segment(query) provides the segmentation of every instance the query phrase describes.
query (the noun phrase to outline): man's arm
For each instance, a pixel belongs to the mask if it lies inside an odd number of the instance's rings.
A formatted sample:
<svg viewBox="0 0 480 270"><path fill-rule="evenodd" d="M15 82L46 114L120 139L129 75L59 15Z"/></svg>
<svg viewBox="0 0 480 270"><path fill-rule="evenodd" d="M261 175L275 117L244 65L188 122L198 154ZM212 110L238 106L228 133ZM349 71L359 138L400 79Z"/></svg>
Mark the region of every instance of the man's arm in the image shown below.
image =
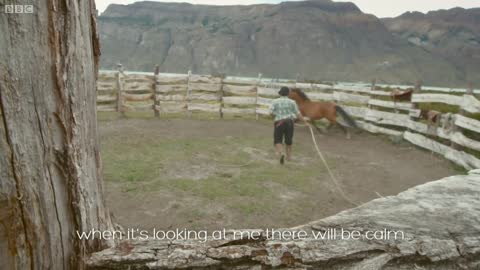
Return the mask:
<svg viewBox="0 0 480 270"><path fill-rule="evenodd" d="M269 107L269 115L273 118L275 116L274 109L275 109L274 107L274 103L272 103Z"/></svg>
<svg viewBox="0 0 480 270"><path fill-rule="evenodd" d="M304 124L308 126L309 124L310 126L310 124L303 115L299 112L297 115L298 119L302 120L304 123Z"/></svg>

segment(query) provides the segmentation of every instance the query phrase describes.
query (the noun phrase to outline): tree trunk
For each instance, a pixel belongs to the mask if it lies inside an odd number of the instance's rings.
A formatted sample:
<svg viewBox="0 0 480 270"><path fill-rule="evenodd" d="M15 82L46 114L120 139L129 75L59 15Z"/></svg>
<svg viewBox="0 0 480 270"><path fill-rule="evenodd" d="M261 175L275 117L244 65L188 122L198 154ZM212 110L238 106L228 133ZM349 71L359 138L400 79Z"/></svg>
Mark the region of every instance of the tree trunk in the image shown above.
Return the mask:
<svg viewBox="0 0 480 270"><path fill-rule="evenodd" d="M96 12L93 0L35 1L33 14L4 14L4 5L13 3L7 0L0 0L1 13L0 20L0 215L0 263L2 269L83 269L85 254L107 247L108 243L96 241L80 241L76 231L87 231L93 228L103 230L112 228L108 211L104 205L101 170L96 122L96 76L98 67L99 47L96 29Z"/></svg>

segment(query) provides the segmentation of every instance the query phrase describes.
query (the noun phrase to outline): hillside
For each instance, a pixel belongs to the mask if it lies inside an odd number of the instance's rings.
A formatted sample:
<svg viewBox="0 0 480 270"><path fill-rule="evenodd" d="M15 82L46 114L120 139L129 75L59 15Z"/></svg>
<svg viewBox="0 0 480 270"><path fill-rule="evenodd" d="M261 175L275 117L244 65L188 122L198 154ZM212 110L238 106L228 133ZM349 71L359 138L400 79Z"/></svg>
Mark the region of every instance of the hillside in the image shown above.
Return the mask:
<svg viewBox="0 0 480 270"><path fill-rule="evenodd" d="M465 77L467 81L479 82L480 75L480 8L472 9L455 8L455 9L436 11L425 14L416 12L414 13L407 13L396 18L383 20L387 28L393 33L401 38L426 50L433 53L444 57L455 66L457 70L462 71L461 77Z"/></svg>
<svg viewBox="0 0 480 270"><path fill-rule="evenodd" d="M226 73L230 75L255 76L260 72L269 77L295 78L298 73L301 78L320 80L369 81L375 77L383 81L395 83L411 83L422 78L426 84L459 86L465 84L465 70L441 56L416 45L399 35L393 35L377 17L363 13L352 3L318 0L301 2L287 2L275 5L227 6L211 6L180 3L140 2L129 5L110 5L98 20L102 47L101 68L112 69L118 61L130 70L153 71L154 65L159 64L163 72L186 72L190 70L195 73Z"/></svg>

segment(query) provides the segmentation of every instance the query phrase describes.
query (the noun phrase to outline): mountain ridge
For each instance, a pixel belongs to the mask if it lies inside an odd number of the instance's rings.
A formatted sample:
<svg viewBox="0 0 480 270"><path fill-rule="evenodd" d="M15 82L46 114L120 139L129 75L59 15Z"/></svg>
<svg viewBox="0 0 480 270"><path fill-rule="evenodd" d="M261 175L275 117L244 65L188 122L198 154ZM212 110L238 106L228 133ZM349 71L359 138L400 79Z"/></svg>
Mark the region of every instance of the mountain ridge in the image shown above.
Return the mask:
<svg viewBox="0 0 480 270"><path fill-rule="evenodd" d="M163 72L185 73L190 70L195 73L223 73L242 76L255 76L259 73L271 77L295 78L298 74L301 79L317 80L368 81L374 78L391 83L412 83L419 79L433 85L463 86L467 78L466 73L441 53L413 43L399 32L392 30L393 21L378 18L373 15L363 13L354 3L318 0L269 4L222 6L194 5L183 3L138 2L128 5L110 5L98 19L102 49L101 68L112 69L119 61L129 70L151 71L157 63ZM470 76L477 83L480 79Z"/></svg>
<svg viewBox="0 0 480 270"><path fill-rule="evenodd" d="M396 18L388 19L383 19L384 24L394 35L428 51L434 55L438 55L443 57L459 70L462 70L465 81L479 83L480 65L480 8L467 9L459 8L452 8L454 9L433 11L426 13L406 13Z"/></svg>

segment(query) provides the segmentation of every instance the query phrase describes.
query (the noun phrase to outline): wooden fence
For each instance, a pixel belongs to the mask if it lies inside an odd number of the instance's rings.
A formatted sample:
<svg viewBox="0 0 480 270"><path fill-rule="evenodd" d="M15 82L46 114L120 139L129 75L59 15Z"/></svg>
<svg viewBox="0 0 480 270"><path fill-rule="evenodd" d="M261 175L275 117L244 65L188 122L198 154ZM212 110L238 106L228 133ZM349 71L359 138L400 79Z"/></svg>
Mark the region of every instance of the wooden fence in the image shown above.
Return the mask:
<svg viewBox="0 0 480 270"><path fill-rule="evenodd" d="M418 83L411 98L406 101L394 101L391 90L376 86L374 81L370 86L339 84L301 83L293 82L275 83L263 81L261 77L248 79L215 77L210 75L178 74L159 74L157 69L152 75L138 74L128 74L122 71L114 72L100 72L98 82L97 111L116 111L122 114L129 111L151 111L159 117L163 114L183 112L189 114L197 112L218 113L219 117L226 115L240 115L265 116L269 114L269 107L281 86L301 88L312 100L333 101L339 104L356 119L361 128L372 133L378 133L402 137L413 144L441 155L466 169L480 168L480 123L475 114L480 113L480 102L474 95L473 89L462 91L442 91L437 88L423 88ZM435 112L428 107L433 105L437 106L446 105L449 110L437 115L432 119L426 119L423 112Z"/></svg>

